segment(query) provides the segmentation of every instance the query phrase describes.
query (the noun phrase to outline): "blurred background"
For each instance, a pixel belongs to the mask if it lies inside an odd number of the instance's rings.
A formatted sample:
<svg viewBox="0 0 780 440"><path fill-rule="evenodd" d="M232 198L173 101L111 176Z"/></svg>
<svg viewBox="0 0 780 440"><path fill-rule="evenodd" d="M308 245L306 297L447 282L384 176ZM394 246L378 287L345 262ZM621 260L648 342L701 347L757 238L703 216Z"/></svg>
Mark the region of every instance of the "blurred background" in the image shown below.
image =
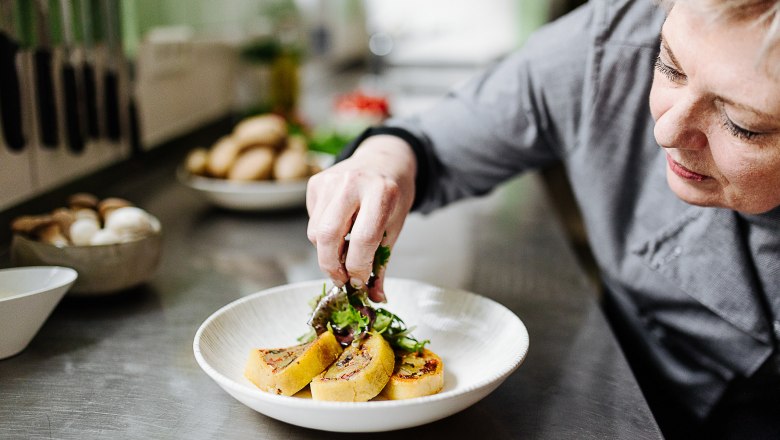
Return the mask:
<svg viewBox="0 0 780 440"><path fill-rule="evenodd" d="M377 98L386 114L402 115L421 110L445 92L523 44L533 30L582 2L570 0L429 0L425 1L327 0L0 0L0 210L6 209L42 193L118 163L175 144L176 140L208 127L260 113L275 111L314 134L313 148L337 150L350 135L371 122Z"/></svg>

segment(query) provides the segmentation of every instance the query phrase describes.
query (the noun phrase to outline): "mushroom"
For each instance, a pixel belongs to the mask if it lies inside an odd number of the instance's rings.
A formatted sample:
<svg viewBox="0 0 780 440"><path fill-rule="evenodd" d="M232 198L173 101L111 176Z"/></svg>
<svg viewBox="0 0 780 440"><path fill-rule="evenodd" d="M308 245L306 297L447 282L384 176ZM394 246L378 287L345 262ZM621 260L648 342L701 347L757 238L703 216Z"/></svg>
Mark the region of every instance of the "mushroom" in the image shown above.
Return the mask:
<svg viewBox="0 0 780 440"><path fill-rule="evenodd" d="M104 225L112 212L120 208L126 207L133 206L132 203L124 199L112 197L113 198L107 198L103 200L98 204L97 208L101 218L102 218Z"/></svg>
<svg viewBox="0 0 780 440"><path fill-rule="evenodd" d="M104 229L111 231L119 237L120 241L132 241L151 234L154 230L154 226L148 213L140 208L127 206L119 208L111 212L104 225Z"/></svg>
<svg viewBox="0 0 780 440"><path fill-rule="evenodd" d="M67 246L69 244L69 240L65 236L59 224L52 221L52 222L39 228L36 232L38 238L41 242L50 244L59 247Z"/></svg>
<svg viewBox="0 0 780 440"><path fill-rule="evenodd" d="M96 210L99 202L98 198L92 194L83 192L73 194L69 197L67 202L69 207L74 210L81 209L89 209Z"/></svg>
<svg viewBox="0 0 780 440"><path fill-rule="evenodd" d="M52 218L59 226L61 233L67 238L69 242L72 241L70 234L70 230L72 225L77 219L77 218L74 212L67 208L58 208L52 212Z"/></svg>
<svg viewBox="0 0 780 440"><path fill-rule="evenodd" d="M90 245L95 234L100 230L100 225L96 219L88 218L79 218L71 224L69 232L72 243L79 246Z"/></svg>

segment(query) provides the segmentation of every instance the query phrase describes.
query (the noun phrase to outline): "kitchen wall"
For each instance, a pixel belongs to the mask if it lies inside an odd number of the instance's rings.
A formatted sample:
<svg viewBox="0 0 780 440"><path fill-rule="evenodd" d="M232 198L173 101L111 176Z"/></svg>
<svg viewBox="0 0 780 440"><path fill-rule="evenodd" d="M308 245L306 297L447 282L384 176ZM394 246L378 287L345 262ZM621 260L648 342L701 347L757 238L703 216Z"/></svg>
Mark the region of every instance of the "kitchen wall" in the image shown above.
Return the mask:
<svg viewBox="0 0 780 440"><path fill-rule="evenodd" d="M569 1L563 0L494 0L478 2L460 0L415 2L401 0L390 2L366 0L221 0L0 0L0 29L16 53L3 52L1 62L18 76L21 100L20 121L25 143L12 147L14 134L5 129L11 124L0 118L0 211L43 192L165 143L219 118L244 111L262 98L264 91L263 66L244 62L239 53L247 42L268 35L300 40L306 49L306 75L338 72L346 64L369 57L369 39L380 32L395 34L397 49L381 61L398 69L386 73L387 82L409 91L398 108L407 112L417 108L415 95L428 100L479 67L522 43L527 35ZM44 109L37 105L41 94L36 82L35 52L45 48L50 53L53 94ZM74 65L81 145L72 146L72 105L62 71L70 64ZM449 63L467 67L439 73L437 82L425 81L434 76L415 73L415 67L442 67ZM95 100L88 100L87 63L95 73ZM12 84L4 80L0 86L0 97L7 96ZM99 117L94 128L89 113L89 102ZM54 143L43 138L55 131L58 135ZM54 122L47 131L39 129L46 120ZM117 93L113 98L109 86L117 81ZM0 117L13 112L0 106ZM104 116L115 113L119 118L112 122Z"/></svg>
<svg viewBox="0 0 780 440"><path fill-rule="evenodd" d="M143 149L153 149L160 144L230 112L240 114L255 106L266 98L268 85L268 66L248 62L240 56L243 47L250 42L264 38L276 38L285 44L304 47L306 60L327 60L330 65L365 56L366 51L365 18L361 0L263 0L230 0L221 2L168 0L132 0L136 16L127 18L125 29L134 29L137 35L126 35L129 57L136 59L136 82L134 90L141 110L139 114ZM328 38L327 48L317 41Z"/></svg>

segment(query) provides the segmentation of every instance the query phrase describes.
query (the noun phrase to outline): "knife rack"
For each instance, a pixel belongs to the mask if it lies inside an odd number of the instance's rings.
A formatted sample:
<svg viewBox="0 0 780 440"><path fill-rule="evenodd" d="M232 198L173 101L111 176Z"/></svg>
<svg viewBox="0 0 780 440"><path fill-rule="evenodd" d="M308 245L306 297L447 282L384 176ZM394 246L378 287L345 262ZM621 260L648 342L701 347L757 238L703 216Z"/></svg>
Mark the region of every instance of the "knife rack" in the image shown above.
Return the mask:
<svg viewBox="0 0 780 440"><path fill-rule="evenodd" d="M0 0L0 31L19 49L10 57L0 55L0 68L18 76L20 103L18 114L9 112L6 104L0 108L0 142L0 211L73 180L130 157L129 72L120 46L119 11L115 5L105 6L114 0ZM85 20L96 18L104 23L88 23L92 29L98 28L103 33L87 47L84 40ZM23 144L8 138L8 126L15 119L19 119ZM37 70L36 57L44 49L48 56L46 69ZM12 83L4 81L0 84L0 99L7 97ZM43 86L39 77L41 72L50 75L51 88ZM108 96L111 81L115 81L116 96ZM74 30L81 32L80 41L73 41ZM106 37L107 28L117 34L110 39ZM94 72L94 85L90 80L87 70ZM115 114L112 122L105 117L111 112ZM91 69L81 68L89 60ZM115 113L108 110L107 105L114 107ZM94 91L94 99L90 99L90 91ZM115 42L112 48L108 40Z"/></svg>

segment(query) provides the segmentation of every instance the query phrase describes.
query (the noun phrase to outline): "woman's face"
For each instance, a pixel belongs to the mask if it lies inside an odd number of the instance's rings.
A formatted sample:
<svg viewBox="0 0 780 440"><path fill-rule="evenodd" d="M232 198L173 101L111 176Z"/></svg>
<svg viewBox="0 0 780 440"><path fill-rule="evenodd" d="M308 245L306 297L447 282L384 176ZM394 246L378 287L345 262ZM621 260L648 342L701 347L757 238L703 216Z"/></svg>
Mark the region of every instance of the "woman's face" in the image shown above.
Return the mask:
<svg viewBox="0 0 780 440"><path fill-rule="evenodd" d="M724 207L751 214L763 213L780 205L780 80L771 76L765 64L757 62L764 29L758 26L729 19L711 21L686 2L678 2L670 11L662 30L662 42L650 96L650 108L655 121L654 136L667 153L667 180L670 187L682 200L695 205ZM768 62L780 62L770 57Z"/></svg>

